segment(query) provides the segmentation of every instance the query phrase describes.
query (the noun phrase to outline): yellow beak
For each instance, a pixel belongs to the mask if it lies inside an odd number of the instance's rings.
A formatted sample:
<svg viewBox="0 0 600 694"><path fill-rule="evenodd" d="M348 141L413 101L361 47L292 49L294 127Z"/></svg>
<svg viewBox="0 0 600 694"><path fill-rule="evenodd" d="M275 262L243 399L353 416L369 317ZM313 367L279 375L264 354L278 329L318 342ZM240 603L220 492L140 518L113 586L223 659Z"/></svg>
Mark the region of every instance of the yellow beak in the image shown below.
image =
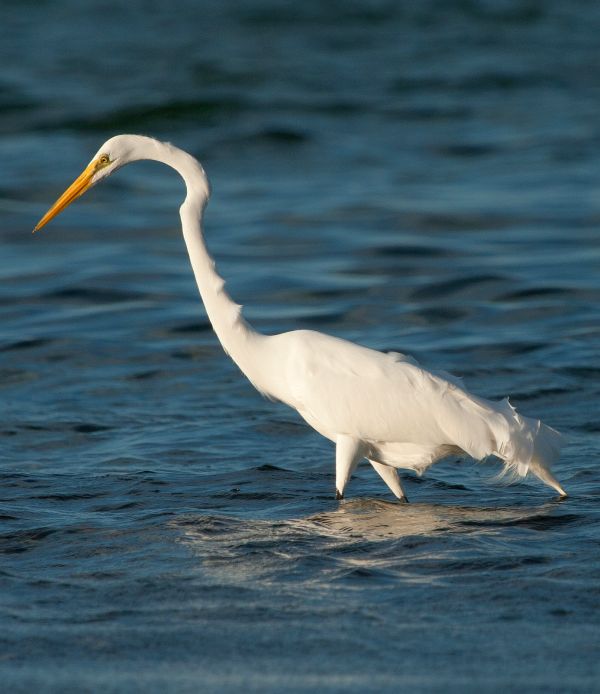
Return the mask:
<svg viewBox="0 0 600 694"><path fill-rule="evenodd" d="M37 224L33 231L34 233L39 230L61 212L70 204L90 188L94 174L98 171L97 161L92 161L81 174L58 199Z"/></svg>

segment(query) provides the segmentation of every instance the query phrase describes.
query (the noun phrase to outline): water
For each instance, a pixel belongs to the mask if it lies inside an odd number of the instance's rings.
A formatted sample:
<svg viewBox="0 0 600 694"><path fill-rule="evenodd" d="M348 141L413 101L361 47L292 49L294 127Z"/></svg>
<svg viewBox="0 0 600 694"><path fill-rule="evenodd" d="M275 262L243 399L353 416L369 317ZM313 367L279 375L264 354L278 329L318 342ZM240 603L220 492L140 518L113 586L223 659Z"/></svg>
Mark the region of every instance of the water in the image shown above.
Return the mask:
<svg viewBox="0 0 600 694"><path fill-rule="evenodd" d="M600 154L598 37L600 9L588 3L532 2L316 3L98 3L92 6L65 0L51 3L6 3L1 12L0 167L0 422L0 670L6 691L477 691L598 691L600 536L598 447ZM379 348L408 352L428 366L462 374L473 391L493 399L510 395L515 406L561 430L569 439L556 474L571 496L562 503L535 480L507 487L493 480L499 466L457 461L436 466L423 478L402 475L411 505L397 505L370 469L359 468L342 503L333 500L333 449L285 407L262 400L222 353L199 302L177 224L182 185L170 171L148 163L131 166L91 193L35 238L28 231L105 139L121 131L149 133L187 148L202 159L215 187L207 218L208 242L233 296L247 306L246 315L262 332L311 327Z"/></svg>

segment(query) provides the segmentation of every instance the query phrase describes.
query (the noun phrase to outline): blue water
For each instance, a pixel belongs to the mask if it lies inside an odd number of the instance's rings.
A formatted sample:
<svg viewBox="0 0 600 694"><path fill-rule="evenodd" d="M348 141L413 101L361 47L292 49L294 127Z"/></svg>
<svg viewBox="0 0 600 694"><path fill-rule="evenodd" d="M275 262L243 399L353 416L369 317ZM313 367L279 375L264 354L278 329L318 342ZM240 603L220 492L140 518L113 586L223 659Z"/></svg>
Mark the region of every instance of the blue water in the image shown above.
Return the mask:
<svg viewBox="0 0 600 694"><path fill-rule="evenodd" d="M59 0L51 3L5 3L0 12L0 586L0 680L5 691L505 692L598 691L600 632L599 310L600 142L600 6L577 1L365 2L82 2ZM409 352L426 365L463 375L471 391L494 399L510 395L514 406L562 431L568 440L555 474L570 494L564 502L535 480L508 486L495 480L499 464L456 460L433 467L424 478L402 475L411 504L399 506L369 468L359 468L343 502L334 501L333 449L290 410L262 399L221 351L196 292L179 229L180 180L168 170L148 163L131 166L81 199L41 234L30 236L33 225L107 138L119 132L142 132L175 142L201 158L215 188L207 214L207 238L221 273L255 327L267 333L307 326L382 349Z"/></svg>

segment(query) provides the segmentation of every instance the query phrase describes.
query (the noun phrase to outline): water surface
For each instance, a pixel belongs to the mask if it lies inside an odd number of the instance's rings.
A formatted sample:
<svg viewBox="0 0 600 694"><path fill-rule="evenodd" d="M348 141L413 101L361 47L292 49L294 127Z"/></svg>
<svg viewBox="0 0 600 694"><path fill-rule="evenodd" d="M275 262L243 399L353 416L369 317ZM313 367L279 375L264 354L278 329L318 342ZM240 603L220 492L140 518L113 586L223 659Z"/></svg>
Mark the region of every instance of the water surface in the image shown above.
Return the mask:
<svg viewBox="0 0 600 694"><path fill-rule="evenodd" d="M393 2L287 3L180 2L174 8L139 2L88 5L65 1L17 4L2 9L0 100L0 422L0 673L9 691L531 691L594 691L598 681L600 546L598 447L600 157L598 39L600 10L587 3L427 2L404 8ZM105 140L119 132L142 132L170 140L200 156L215 188L206 223L209 246L230 289L256 328L271 333L304 326L415 357L427 366L461 374L472 391L491 398L510 396L514 406L562 431L568 442L556 474L571 496L562 502L536 480L508 486L494 480L499 465L456 460L434 467L424 478L402 475L411 505L398 505L369 467L359 468L343 502L334 501L333 448L285 407L263 400L222 353L198 298L178 226L182 184L168 169L147 163L129 167L81 200L39 236L28 231Z"/></svg>

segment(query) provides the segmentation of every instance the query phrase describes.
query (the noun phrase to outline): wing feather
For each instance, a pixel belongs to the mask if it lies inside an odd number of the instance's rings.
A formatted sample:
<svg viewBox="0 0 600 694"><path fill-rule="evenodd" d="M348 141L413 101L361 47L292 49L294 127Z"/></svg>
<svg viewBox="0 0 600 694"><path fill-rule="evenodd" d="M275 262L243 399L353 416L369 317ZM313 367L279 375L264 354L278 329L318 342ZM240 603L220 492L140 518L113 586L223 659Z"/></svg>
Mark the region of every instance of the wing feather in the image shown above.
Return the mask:
<svg viewBox="0 0 600 694"><path fill-rule="evenodd" d="M343 340L312 331L290 332L289 359L286 375L291 404L319 432L333 439L339 434L350 435L378 445L379 450L386 451L388 465L393 463L389 456L405 460L407 468L425 467L449 452L460 449L477 460L495 454L520 474L526 474L536 450L535 441L541 423L520 416L508 401L494 402L473 395L466 390L461 380L443 372L431 372L421 367L413 358L397 353L383 353Z"/></svg>

